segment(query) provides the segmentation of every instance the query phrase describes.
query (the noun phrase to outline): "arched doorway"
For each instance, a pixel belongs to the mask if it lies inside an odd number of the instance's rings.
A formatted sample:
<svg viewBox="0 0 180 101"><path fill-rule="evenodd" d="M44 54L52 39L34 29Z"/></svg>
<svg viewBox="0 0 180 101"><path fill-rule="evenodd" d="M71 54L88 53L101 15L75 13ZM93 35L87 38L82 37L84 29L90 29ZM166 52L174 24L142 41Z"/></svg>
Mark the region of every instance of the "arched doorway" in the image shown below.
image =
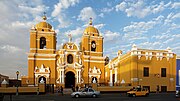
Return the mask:
<svg viewBox="0 0 180 101"><path fill-rule="evenodd" d="M73 86L74 88L75 84L75 74L72 72L70 71L65 74L66 75L65 80L65 88L71 88Z"/></svg>
<svg viewBox="0 0 180 101"><path fill-rule="evenodd" d="M46 82L46 78L43 76L42 76L40 77L39 78L38 82L39 84L41 80L43 80L45 84Z"/></svg>

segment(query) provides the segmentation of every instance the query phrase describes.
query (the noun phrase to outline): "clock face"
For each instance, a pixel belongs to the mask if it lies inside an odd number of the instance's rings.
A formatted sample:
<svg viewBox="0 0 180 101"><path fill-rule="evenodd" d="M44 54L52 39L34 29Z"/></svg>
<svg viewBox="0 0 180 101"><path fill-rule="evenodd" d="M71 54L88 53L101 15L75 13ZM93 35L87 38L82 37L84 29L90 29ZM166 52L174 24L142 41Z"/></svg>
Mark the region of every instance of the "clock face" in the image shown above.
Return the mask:
<svg viewBox="0 0 180 101"><path fill-rule="evenodd" d="M96 48L96 44L94 43L92 43L92 48Z"/></svg>

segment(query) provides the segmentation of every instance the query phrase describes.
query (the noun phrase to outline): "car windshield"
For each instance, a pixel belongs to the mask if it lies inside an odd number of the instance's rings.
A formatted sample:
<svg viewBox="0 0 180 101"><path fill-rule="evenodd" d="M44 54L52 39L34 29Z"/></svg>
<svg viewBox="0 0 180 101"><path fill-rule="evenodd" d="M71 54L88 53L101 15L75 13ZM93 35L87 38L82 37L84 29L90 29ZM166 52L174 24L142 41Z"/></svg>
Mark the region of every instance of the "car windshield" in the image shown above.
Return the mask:
<svg viewBox="0 0 180 101"><path fill-rule="evenodd" d="M94 90L93 89L89 89L89 92L94 92Z"/></svg>
<svg viewBox="0 0 180 101"><path fill-rule="evenodd" d="M82 90L82 92L88 92L88 88L84 88L86 89Z"/></svg>

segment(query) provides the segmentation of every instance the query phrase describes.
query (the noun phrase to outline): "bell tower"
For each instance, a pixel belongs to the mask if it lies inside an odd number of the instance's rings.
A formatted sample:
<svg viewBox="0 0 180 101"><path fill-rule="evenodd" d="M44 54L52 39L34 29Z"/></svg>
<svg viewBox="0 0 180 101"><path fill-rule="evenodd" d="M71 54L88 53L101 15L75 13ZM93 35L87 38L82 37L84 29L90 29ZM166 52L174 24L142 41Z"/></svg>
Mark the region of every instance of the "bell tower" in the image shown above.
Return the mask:
<svg viewBox="0 0 180 101"><path fill-rule="evenodd" d="M102 83L104 82L104 72L105 58L103 56L103 38L99 33L98 29L95 28L92 23L92 19L91 17L89 23L88 27L84 30L81 43L82 56L84 68L83 77L84 75L84 80L83 80L85 84L93 83L91 82L94 80L98 80L95 82Z"/></svg>
<svg viewBox="0 0 180 101"><path fill-rule="evenodd" d="M30 51L28 54L28 71L29 83L32 84L38 84L41 78L42 80L42 77L46 84L55 84L55 70L56 64L55 66L56 57L55 51L56 53L56 34L52 27L49 23L46 22L47 19L44 12L44 14L42 18L43 20L34 26L30 29Z"/></svg>

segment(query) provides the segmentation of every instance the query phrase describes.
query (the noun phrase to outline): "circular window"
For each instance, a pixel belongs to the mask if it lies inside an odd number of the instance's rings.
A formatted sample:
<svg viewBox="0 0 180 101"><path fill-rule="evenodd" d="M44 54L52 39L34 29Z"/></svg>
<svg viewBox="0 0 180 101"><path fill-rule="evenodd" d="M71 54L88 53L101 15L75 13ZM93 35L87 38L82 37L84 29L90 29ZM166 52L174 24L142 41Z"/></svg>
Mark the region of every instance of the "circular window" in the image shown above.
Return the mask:
<svg viewBox="0 0 180 101"><path fill-rule="evenodd" d="M74 63L73 62L73 57L70 53L67 57L67 62L70 64Z"/></svg>

